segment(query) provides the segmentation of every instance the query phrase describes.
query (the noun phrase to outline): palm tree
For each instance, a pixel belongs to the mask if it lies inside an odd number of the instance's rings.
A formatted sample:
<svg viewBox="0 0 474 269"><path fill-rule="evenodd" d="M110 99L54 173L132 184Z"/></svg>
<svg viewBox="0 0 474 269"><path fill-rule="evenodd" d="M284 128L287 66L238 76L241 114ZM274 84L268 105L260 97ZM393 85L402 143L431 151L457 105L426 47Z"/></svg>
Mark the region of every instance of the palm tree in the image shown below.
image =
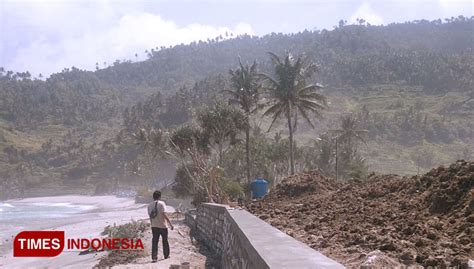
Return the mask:
<svg viewBox="0 0 474 269"><path fill-rule="evenodd" d="M261 87L259 75L257 71L257 64L256 60L250 67L248 64L244 66L241 62L239 57L239 63L240 67L235 70L230 70L232 90L226 90L230 95L229 103L236 104L243 110L245 118L245 136L246 164L247 182L250 182L251 176L250 153L250 115L256 110L259 96L259 91Z"/></svg>
<svg viewBox="0 0 474 269"><path fill-rule="evenodd" d="M338 139L343 144L344 150L343 160L347 163L351 162L356 156L356 144L354 143L354 139L357 141L355 142L362 141L365 145L366 143L363 137L368 131L363 129L358 129L358 120L352 113L341 117L341 129L331 130L330 131L336 134L336 153L336 168L335 166L336 174L336 181L338 178Z"/></svg>
<svg viewBox="0 0 474 269"><path fill-rule="evenodd" d="M338 139L346 143L351 147L352 147L353 143L353 138L362 142L366 143L363 136L368 132L367 130L363 129L358 129L358 120L352 113L341 117L341 129L337 130L333 130L337 135L338 133Z"/></svg>
<svg viewBox="0 0 474 269"><path fill-rule="evenodd" d="M291 52L287 51L283 60L273 53L269 53L275 69L275 77L265 74L261 74L267 83L266 87L268 90L269 96L271 100L268 104L269 108L265 111L264 116L272 115L273 119L269 128L269 131L277 119L281 116L286 117L288 125L289 133L290 161L290 171L292 175L295 171L294 162L293 134L297 124L297 118L298 114L302 116L311 127L315 128L309 116L310 113L320 116L321 111L326 107L326 100L324 96L316 91L323 87L318 84L309 84L308 81L317 70L315 64L310 61L307 57L299 56L295 59Z"/></svg>

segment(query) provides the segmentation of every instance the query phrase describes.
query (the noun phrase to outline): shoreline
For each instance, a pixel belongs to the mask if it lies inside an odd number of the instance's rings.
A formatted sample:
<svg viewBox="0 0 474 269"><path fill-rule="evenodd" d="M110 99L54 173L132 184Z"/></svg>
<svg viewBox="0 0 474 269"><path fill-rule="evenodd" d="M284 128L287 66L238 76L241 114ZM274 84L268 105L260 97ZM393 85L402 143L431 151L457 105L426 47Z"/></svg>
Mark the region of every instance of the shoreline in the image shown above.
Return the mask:
<svg viewBox="0 0 474 269"><path fill-rule="evenodd" d="M82 206L91 206L90 209L74 215L57 219L50 219L46 220L42 223L30 225L27 223L14 234L16 234L23 230L64 230L66 238L88 238L101 237L101 233L107 225L120 225L135 220L147 219L146 204L136 204L132 198L119 198L115 196L96 196L74 195L64 195L62 196L36 197L20 199L12 199L4 201L4 203L21 204L30 204L34 203L39 204L64 203ZM48 258L37 257L19 258L13 257L13 251L11 247L13 236L11 238L1 238L0 261L0 267L4 266L8 264L8 268L65 268L90 268L97 264L100 258L108 253L106 252L100 252L92 254L82 255L78 255L80 251L63 251L59 256Z"/></svg>

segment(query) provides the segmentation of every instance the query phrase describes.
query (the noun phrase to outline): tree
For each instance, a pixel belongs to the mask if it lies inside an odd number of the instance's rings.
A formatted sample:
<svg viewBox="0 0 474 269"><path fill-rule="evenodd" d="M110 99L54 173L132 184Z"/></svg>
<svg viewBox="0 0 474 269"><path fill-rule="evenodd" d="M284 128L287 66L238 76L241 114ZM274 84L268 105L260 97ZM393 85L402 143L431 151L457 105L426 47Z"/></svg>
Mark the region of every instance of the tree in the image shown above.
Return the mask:
<svg viewBox="0 0 474 269"><path fill-rule="evenodd" d="M305 147L304 151L304 155L305 169L309 170L316 169L320 169L329 175L332 171L332 166L334 159L334 150L335 146L329 134L325 133L313 141L313 146Z"/></svg>
<svg viewBox="0 0 474 269"><path fill-rule="evenodd" d="M352 146L354 142L354 140L353 139L361 141L365 143L363 136L368 132L367 130L359 129L358 126L358 122L356 117L351 113L351 114L341 117L341 129L335 131L338 135L338 139L342 142L348 143L348 144Z"/></svg>
<svg viewBox="0 0 474 269"><path fill-rule="evenodd" d="M269 131L276 120L282 116L287 118L289 133L290 169L292 175L295 171L293 141L293 134L296 127L298 114L302 116L311 127L315 128L309 116L310 113L320 116L321 111L326 107L326 100L324 96L316 91L322 87L318 84L311 84L307 82L317 70L316 65L310 61L308 57L300 56L295 59L291 52L287 51L283 60L273 53L269 53L274 67L274 77L263 73L262 75L266 82L266 88L271 99L268 103L269 108L265 111L264 116L272 116L272 121L269 128Z"/></svg>
<svg viewBox="0 0 474 269"><path fill-rule="evenodd" d="M169 138L169 145L172 150L168 153L181 162L181 172L186 172L186 178L175 180L178 184L187 184L186 182L190 180L191 182L187 189L188 191L192 191L194 198L194 202L199 203L203 201L214 201L215 195L221 191L217 188L212 186L216 179L213 172L214 170L207 161L208 149L208 142L207 137L200 129L187 125L185 125L174 129ZM178 186L174 191L178 191L183 186ZM173 152L178 154L176 156ZM178 173L176 176L180 176Z"/></svg>
<svg viewBox="0 0 474 269"><path fill-rule="evenodd" d="M238 134L245 128L245 117L240 111L222 102L218 102L214 107L209 108L205 108L198 112L197 120L201 128L203 133L209 140L209 144L217 151L218 157L218 164L223 156L229 145L235 145L238 141Z"/></svg>
<svg viewBox="0 0 474 269"><path fill-rule="evenodd" d="M350 170L348 174L350 173L359 175L363 174L362 171L367 170L365 164L365 159L358 154L357 147L357 143L360 142L366 143L363 137L368 131L363 129L358 129L358 119L352 114L341 117L341 129L335 130L331 130L336 133L336 160L338 159L338 147L337 142L338 140L341 148L342 148L341 157L343 171ZM337 160L336 163L336 180L338 175L338 165Z"/></svg>
<svg viewBox="0 0 474 269"><path fill-rule="evenodd" d="M165 132L160 129L150 128L139 128L136 132L132 133L135 143L141 147L143 151L142 158L136 159L132 162L131 171L134 175L141 176L145 176L145 182L147 185L151 185L156 171L153 171L153 168L156 167L156 162L157 158L162 158L167 156L168 149L167 136ZM103 147L107 147L106 143Z"/></svg>
<svg viewBox="0 0 474 269"><path fill-rule="evenodd" d="M136 132L131 135L134 137L138 144L142 145L145 154L149 154L153 159L159 155L164 156L167 149L167 145L165 135L161 129L150 128L150 129L141 128Z"/></svg>
<svg viewBox="0 0 474 269"><path fill-rule="evenodd" d="M196 153L199 153L199 156L207 155L210 153L208 148L209 144L208 137L199 129L195 127L188 125L182 125L174 130L171 134L169 141L169 147L175 150L183 159L188 151L195 149Z"/></svg>
<svg viewBox="0 0 474 269"><path fill-rule="evenodd" d="M236 104L243 110L245 118L245 137L246 165L247 181L250 182L251 176L250 151L250 116L257 108L259 97L259 91L261 87L259 75L257 71L257 64L256 60L250 67L248 64L244 66L241 62L239 57L239 63L240 67L235 70L230 70L229 72L231 76L231 83L233 90L226 90L232 97L228 100L232 104Z"/></svg>

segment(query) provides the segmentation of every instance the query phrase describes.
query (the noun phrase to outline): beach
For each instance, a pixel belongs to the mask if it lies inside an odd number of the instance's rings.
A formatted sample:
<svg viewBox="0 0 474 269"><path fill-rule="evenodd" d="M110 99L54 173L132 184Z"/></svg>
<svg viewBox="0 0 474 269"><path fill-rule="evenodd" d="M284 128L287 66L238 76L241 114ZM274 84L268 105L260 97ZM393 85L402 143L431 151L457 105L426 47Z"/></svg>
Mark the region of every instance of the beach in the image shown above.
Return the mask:
<svg viewBox="0 0 474 269"><path fill-rule="evenodd" d="M145 204L136 204L132 198L120 198L113 196L92 196L68 195L66 196L59 196L17 199L0 202L0 267L9 268L90 268L97 264L99 259L107 253L103 252L85 255L78 255L80 251L62 252L59 256L48 258L39 257L23 258L13 257L12 246L12 240L17 233L27 230L40 230L65 231L65 238L94 238L99 237L106 226L111 225L118 225L130 222L134 220L148 219ZM174 208L168 208L171 212Z"/></svg>

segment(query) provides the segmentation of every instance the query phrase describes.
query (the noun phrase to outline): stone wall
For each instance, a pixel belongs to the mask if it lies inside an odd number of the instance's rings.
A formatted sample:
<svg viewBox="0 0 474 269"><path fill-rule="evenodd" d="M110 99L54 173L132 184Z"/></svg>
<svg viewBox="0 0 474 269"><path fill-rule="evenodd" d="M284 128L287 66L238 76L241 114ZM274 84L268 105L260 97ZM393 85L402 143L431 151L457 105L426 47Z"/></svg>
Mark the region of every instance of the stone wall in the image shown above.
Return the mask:
<svg viewBox="0 0 474 269"><path fill-rule="evenodd" d="M215 252L221 256L221 263L223 268L249 269L280 268L344 268L342 265L328 258L304 244L287 235L246 211L241 209L233 209L227 206L218 204L207 203L201 205L197 211L195 225L196 231L201 241Z"/></svg>
<svg viewBox="0 0 474 269"><path fill-rule="evenodd" d="M196 226L200 239L210 248L215 252L220 255L223 253L224 229L224 221L226 218L226 214L228 207L223 205L217 204L204 204L198 208L196 218Z"/></svg>

